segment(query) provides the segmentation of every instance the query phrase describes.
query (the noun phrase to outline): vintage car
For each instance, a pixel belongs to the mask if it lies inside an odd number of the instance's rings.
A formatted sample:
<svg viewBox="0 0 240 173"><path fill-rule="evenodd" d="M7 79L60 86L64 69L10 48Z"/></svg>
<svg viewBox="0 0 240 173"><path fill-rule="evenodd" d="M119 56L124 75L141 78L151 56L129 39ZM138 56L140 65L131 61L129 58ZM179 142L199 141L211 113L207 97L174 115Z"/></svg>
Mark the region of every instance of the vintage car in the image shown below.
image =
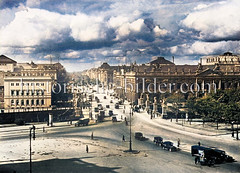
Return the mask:
<svg viewBox="0 0 240 173"><path fill-rule="evenodd" d="M144 137L142 133L140 132L136 132L135 135L135 139L142 141L145 141L149 139L145 137Z"/></svg>
<svg viewBox="0 0 240 173"><path fill-rule="evenodd" d="M109 111L108 115L111 116L113 116L113 110L109 110Z"/></svg>
<svg viewBox="0 0 240 173"><path fill-rule="evenodd" d="M76 127L79 126L77 127L82 126L87 126L89 122L89 118L84 118L86 119L80 119L75 123L75 127Z"/></svg>
<svg viewBox="0 0 240 173"><path fill-rule="evenodd" d="M157 145L159 146L160 144L162 147L163 139L163 138L159 136L158 136L154 137L154 138L153 142Z"/></svg>
<svg viewBox="0 0 240 173"><path fill-rule="evenodd" d="M172 152L175 151L177 151L177 147L175 147L171 141L166 141L162 143L162 148Z"/></svg>

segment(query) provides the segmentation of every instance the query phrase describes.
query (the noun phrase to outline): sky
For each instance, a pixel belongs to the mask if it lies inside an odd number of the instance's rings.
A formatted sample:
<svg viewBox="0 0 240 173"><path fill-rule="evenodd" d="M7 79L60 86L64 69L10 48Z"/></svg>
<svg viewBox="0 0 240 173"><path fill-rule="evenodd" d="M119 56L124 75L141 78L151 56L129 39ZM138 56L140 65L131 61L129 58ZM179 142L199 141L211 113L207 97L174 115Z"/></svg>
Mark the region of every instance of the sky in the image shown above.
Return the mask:
<svg viewBox="0 0 240 173"><path fill-rule="evenodd" d="M3 54L19 62L49 63L51 58L53 62L58 62L62 63L68 72L79 71L98 66L105 61L112 65L129 64L135 62L139 64L146 63L158 56L163 56L170 61L174 55L176 64L197 64L200 57L208 55L217 55L222 54L227 51L233 52L235 54L240 54L240 0L234 0L136 0L32 0L0 0L0 54Z"/></svg>

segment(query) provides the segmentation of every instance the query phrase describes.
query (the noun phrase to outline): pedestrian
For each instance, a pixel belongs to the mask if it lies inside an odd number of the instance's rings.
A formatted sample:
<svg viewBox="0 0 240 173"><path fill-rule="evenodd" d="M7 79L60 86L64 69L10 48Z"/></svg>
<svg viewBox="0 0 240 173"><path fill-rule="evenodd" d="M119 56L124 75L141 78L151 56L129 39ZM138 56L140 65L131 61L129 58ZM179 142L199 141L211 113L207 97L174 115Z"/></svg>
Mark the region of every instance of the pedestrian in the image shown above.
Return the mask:
<svg viewBox="0 0 240 173"><path fill-rule="evenodd" d="M232 137L234 137L234 131L232 131Z"/></svg>
<svg viewBox="0 0 240 173"><path fill-rule="evenodd" d="M93 141L93 133L92 131L91 138Z"/></svg>
<svg viewBox="0 0 240 173"><path fill-rule="evenodd" d="M177 145L179 148L180 144L180 139L178 138L177 144L178 143Z"/></svg>
<svg viewBox="0 0 240 173"><path fill-rule="evenodd" d="M86 145L86 151L88 154L89 150L88 145Z"/></svg>
<svg viewBox="0 0 240 173"><path fill-rule="evenodd" d="M122 141L125 141L125 136L123 134L122 139Z"/></svg>
<svg viewBox="0 0 240 173"><path fill-rule="evenodd" d="M196 155L195 159L195 163L196 165L198 161L198 157Z"/></svg>
<svg viewBox="0 0 240 173"><path fill-rule="evenodd" d="M201 144L199 140L198 144L200 147Z"/></svg>

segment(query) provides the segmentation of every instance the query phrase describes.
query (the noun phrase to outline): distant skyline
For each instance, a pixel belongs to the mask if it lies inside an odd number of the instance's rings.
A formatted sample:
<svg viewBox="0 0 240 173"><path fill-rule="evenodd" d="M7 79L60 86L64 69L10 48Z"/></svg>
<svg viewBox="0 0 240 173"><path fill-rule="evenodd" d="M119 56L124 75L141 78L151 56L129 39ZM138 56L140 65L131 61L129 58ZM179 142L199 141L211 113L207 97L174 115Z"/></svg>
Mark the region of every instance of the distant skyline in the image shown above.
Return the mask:
<svg viewBox="0 0 240 173"><path fill-rule="evenodd" d="M75 71L79 71L98 66L104 62L114 65L133 62L144 63L151 61L153 56L162 56L171 61L174 55L176 64L197 64L201 56L222 54L227 51L233 52L235 54L240 54L240 0L227 0L223 1L215 0L209 1L203 0L105 0L7 0L0 0L0 53L12 58L18 62L28 62L33 61L37 63L46 63L50 62L50 56L56 63L60 58L60 63L62 63L69 72Z"/></svg>

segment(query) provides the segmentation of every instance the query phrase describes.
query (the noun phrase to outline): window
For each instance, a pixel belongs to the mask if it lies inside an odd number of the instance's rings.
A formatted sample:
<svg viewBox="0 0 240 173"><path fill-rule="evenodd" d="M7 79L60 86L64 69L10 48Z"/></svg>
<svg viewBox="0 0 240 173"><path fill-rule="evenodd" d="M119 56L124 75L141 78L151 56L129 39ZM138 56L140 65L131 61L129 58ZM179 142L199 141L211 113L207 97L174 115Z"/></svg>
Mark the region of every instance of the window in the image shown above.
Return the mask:
<svg viewBox="0 0 240 173"><path fill-rule="evenodd" d="M32 90L31 93L32 97L34 94L34 90Z"/></svg>
<svg viewBox="0 0 240 173"><path fill-rule="evenodd" d="M41 86L44 86L44 83L41 83Z"/></svg>
<svg viewBox="0 0 240 173"><path fill-rule="evenodd" d="M16 105L19 105L19 100L16 100Z"/></svg>
<svg viewBox="0 0 240 173"><path fill-rule="evenodd" d="M16 96L19 96L19 90L16 91Z"/></svg>
<svg viewBox="0 0 240 173"><path fill-rule="evenodd" d="M15 94L14 90L11 90L11 96L14 96L14 92Z"/></svg>
<svg viewBox="0 0 240 173"><path fill-rule="evenodd" d="M38 97L39 93L39 90L36 90L36 94Z"/></svg>
<svg viewBox="0 0 240 173"><path fill-rule="evenodd" d="M14 100L11 100L11 105L14 105Z"/></svg>
<svg viewBox="0 0 240 173"><path fill-rule="evenodd" d="M34 100L31 100L31 105L34 105Z"/></svg>
<svg viewBox="0 0 240 173"><path fill-rule="evenodd" d="M43 91L42 89L41 94L44 95L44 90Z"/></svg>
<svg viewBox="0 0 240 173"><path fill-rule="evenodd" d="M34 86L34 83L31 83L31 86Z"/></svg>
<svg viewBox="0 0 240 173"><path fill-rule="evenodd" d="M26 105L29 105L29 100L26 100Z"/></svg>
<svg viewBox="0 0 240 173"><path fill-rule="evenodd" d="M16 86L19 86L19 83L16 83Z"/></svg>
<svg viewBox="0 0 240 173"><path fill-rule="evenodd" d="M41 103L41 105L44 105L44 100L42 98Z"/></svg>
<svg viewBox="0 0 240 173"><path fill-rule="evenodd" d="M30 95L29 94L29 90L26 90L26 96Z"/></svg>
<svg viewBox="0 0 240 173"><path fill-rule="evenodd" d="M36 105L39 105L39 100L36 100Z"/></svg>
<svg viewBox="0 0 240 173"><path fill-rule="evenodd" d="M21 100L21 105L24 105L24 100Z"/></svg>
<svg viewBox="0 0 240 173"><path fill-rule="evenodd" d="M39 83L36 83L36 86L39 86Z"/></svg>
<svg viewBox="0 0 240 173"><path fill-rule="evenodd" d="M14 86L14 83L11 83L11 86Z"/></svg>
<svg viewBox="0 0 240 173"><path fill-rule="evenodd" d="M23 96L24 95L24 91L20 91L20 95Z"/></svg>

